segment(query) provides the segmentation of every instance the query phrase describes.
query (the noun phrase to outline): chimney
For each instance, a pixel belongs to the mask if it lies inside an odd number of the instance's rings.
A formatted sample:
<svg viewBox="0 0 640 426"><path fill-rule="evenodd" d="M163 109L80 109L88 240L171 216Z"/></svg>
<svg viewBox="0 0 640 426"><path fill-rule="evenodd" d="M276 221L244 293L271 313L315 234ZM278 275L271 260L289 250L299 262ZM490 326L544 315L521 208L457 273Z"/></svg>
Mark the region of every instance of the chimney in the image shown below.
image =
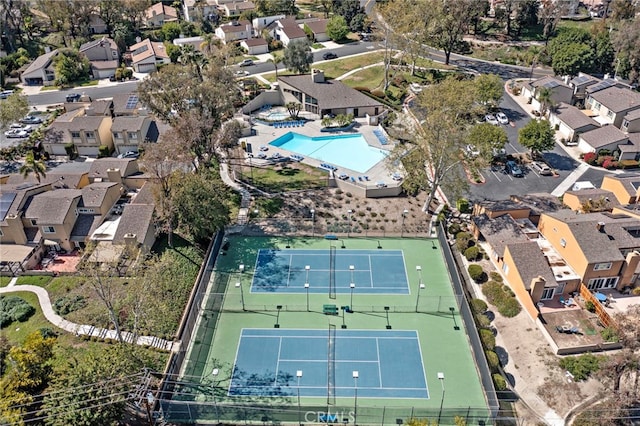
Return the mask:
<svg viewBox="0 0 640 426"><path fill-rule="evenodd" d="M142 40L140 36L137 36L135 39L136 43L140 43Z"/></svg>
<svg viewBox="0 0 640 426"><path fill-rule="evenodd" d="M546 280L541 276L532 279L530 285L530 290L531 298L535 303L539 302L542 297L546 282Z"/></svg>
<svg viewBox="0 0 640 426"><path fill-rule="evenodd" d="M325 81L324 71L317 69L312 69L311 73L312 79L314 83L324 83Z"/></svg>
<svg viewBox="0 0 640 426"><path fill-rule="evenodd" d="M597 230L603 233L605 232L605 222L598 222L597 225Z"/></svg>
<svg viewBox="0 0 640 426"><path fill-rule="evenodd" d="M143 116L147 116L148 114L148 109L145 107L140 107L138 110L138 115Z"/></svg>
<svg viewBox="0 0 640 426"><path fill-rule="evenodd" d="M632 252L628 253L622 266L620 274L621 278L618 284L618 288L628 285L633 285L632 279L634 276L639 263L640 263L640 254L637 250Z"/></svg>
<svg viewBox="0 0 640 426"><path fill-rule="evenodd" d="M109 182L113 182L122 183L122 178L120 174L120 170L116 168L108 168L107 171L108 180Z"/></svg>
<svg viewBox="0 0 640 426"><path fill-rule="evenodd" d="M137 247L137 235L133 233L128 233L123 236L123 239L126 247L134 248Z"/></svg>
<svg viewBox="0 0 640 426"><path fill-rule="evenodd" d="M6 221L9 226L7 227L12 230L11 234L16 245L17 244L24 245L28 243L28 239L24 231L24 227L21 222L21 218L15 214L8 214L6 217Z"/></svg>

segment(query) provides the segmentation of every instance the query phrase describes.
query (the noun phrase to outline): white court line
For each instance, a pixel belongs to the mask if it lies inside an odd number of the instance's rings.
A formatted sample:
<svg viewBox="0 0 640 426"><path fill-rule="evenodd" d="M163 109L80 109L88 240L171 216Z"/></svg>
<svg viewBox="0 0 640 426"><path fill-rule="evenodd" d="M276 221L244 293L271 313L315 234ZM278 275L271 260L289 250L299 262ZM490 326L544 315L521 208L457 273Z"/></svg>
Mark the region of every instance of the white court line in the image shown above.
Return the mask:
<svg viewBox="0 0 640 426"><path fill-rule="evenodd" d="M280 337L278 352L277 361L275 372L275 377L274 386L277 385L278 374L279 368L280 358L282 342L282 337Z"/></svg>
<svg viewBox="0 0 640 426"><path fill-rule="evenodd" d="M358 390L363 389L371 389L394 390L402 390L421 391L425 391L427 388L417 388L409 387L405 388L393 387L387 387L383 388L367 386L361 386L359 383ZM267 385L243 385L242 388L246 388L259 389L265 388L269 389L273 386ZM321 386L300 386L301 389L305 388L308 389L322 389L326 390L326 384ZM336 386L335 389L354 389L354 386ZM326 394L322 397L326 398ZM393 398L398 398L397 396Z"/></svg>
<svg viewBox="0 0 640 426"><path fill-rule="evenodd" d="M284 337L289 338L298 338L321 339L327 339L327 336L320 336L298 335L275 336L259 335L250 335L246 336L242 336L242 338L280 338ZM418 340L414 337L400 337L396 336L388 337L368 337L348 336L340 337L336 336L335 339L370 339L377 338L385 340Z"/></svg>
<svg viewBox="0 0 640 426"><path fill-rule="evenodd" d="M371 255L368 256L369 266L369 270L370 278L371 288L373 288L374 287L373 280L372 266L371 259Z"/></svg>
<svg viewBox="0 0 640 426"><path fill-rule="evenodd" d="M298 359L280 359L280 361L289 362L296 362L305 363L303 362L312 363L328 363L327 359L306 359L302 360ZM369 361L361 360L336 360L333 362L338 363L377 363L378 361L373 360Z"/></svg>
<svg viewBox="0 0 640 426"><path fill-rule="evenodd" d="M378 368L379 376L380 388L383 388L382 384L382 380L381 365L380 361L379 342L377 337L376 340L376 348L377 356Z"/></svg>

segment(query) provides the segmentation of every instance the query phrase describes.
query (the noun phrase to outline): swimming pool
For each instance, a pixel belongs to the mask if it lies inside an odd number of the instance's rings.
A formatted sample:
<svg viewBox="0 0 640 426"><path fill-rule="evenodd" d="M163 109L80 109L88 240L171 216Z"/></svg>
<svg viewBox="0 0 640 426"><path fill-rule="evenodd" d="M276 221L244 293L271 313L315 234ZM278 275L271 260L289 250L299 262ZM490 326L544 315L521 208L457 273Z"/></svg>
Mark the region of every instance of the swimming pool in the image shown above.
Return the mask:
<svg viewBox="0 0 640 426"><path fill-rule="evenodd" d="M269 143L271 145L341 167L361 173L365 173L375 165L386 158L388 152L369 146L361 134L335 135L315 137L310 137L293 132L289 132Z"/></svg>

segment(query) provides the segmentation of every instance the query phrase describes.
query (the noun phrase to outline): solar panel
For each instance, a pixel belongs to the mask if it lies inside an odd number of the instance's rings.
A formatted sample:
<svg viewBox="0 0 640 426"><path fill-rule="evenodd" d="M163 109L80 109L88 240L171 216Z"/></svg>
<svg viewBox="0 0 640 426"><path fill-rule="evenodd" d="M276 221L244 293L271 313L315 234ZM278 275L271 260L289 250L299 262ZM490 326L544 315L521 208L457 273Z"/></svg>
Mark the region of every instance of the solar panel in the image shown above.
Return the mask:
<svg viewBox="0 0 640 426"><path fill-rule="evenodd" d="M138 103L139 99L137 95L130 95L128 99L126 104L125 109L134 109Z"/></svg>
<svg viewBox="0 0 640 426"><path fill-rule="evenodd" d="M594 92L598 91L614 86L616 83L616 81L611 79L607 79L596 84L588 87L589 92Z"/></svg>
<svg viewBox="0 0 640 426"><path fill-rule="evenodd" d="M544 83L543 86L544 87L551 89L552 89L559 86L561 84L555 80L551 80L549 81Z"/></svg>
<svg viewBox="0 0 640 426"><path fill-rule="evenodd" d="M572 81L573 84L579 85L587 82L591 80L592 78L588 76L584 75L576 77Z"/></svg>
<svg viewBox="0 0 640 426"><path fill-rule="evenodd" d="M1 194L0 195L0 220L4 220L6 216L8 211L12 204L16 196L16 192L6 192Z"/></svg>

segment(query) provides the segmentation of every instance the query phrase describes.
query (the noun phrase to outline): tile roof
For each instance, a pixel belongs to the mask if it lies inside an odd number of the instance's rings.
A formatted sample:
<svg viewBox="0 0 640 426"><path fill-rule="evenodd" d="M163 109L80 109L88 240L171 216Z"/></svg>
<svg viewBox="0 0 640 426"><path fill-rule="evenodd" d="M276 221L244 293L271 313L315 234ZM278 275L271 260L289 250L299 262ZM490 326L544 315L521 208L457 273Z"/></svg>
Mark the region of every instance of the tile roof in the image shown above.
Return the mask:
<svg viewBox="0 0 640 426"><path fill-rule="evenodd" d="M75 189L58 189L37 194L33 196L26 210L24 217L28 219L36 219L39 225L58 225L63 224L64 220L75 200L79 199L82 195L82 191Z"/></svg>
<svg viewBox="0 0 640 426"><path fill-rule="evenodd" d="M605 146L616 143L626 143L628 139L626 134L616 127L612 125L607 125L600 128L589 131L581 134L580 137L594 149L598 149Z"/></svg>
<svg viewBox="0 0 640 426"><path fill-rule="evenodd" d="M620 112L634 108L640 108L640 93L628 89L616 87L610 87L591 94L590 97L609 109L614 112Z"/></svg>
<svg viewBox="0 0 640 426"><path fill-rule="evenodd" d="M98 208L102 206L105 197L108 192L112 187L120 185L119 183L113 182L96 182L88 185L81 189L82 193L82 202L84 207L91 207Z"/></svg>
<svg viewBox="0 0 640 426"><path fill-rule="evenodd" d="M118 47L114 40L110 38L106 37L103 37L100 39L93 40L83 44L78 48L79 52L83 52L97 46L100 46L101 43L108 43L111 49L116 49L117 51Z"/></svg>
<svg viewBox="0 0 640 426"><path fill-rule="evenodd" d="M565 124L572 129L579 129L590 125L594 127L600 127L598 123L579 109L573 106L561 102L554 110L553 113Z"/></svg>
<svg viewBox="0 0 640 426"><path fill-rule="evenodd" d="M127 234L135 234L138 243L143 243L145 238L147 229L153 220L154 206L145 204L129 204L125 205L116 231L112 242L116 244L124 243L124 236Z"/></svg>
<svg viewBox="0 0 640 426"><path fill-rule="evenodd" d="M302 92L309 95L318 100L318 105L319 109L327 109L356 107L378 106L382 107L381 103L367 96L337 80L326 80L320 83L313 82L311 75L286 76L278 77L278 80L297 89Z"/></svg>
<svg viewBox="0 0 640 426"><path fill-rule="evenodd" d="M145 204L154 205L155 203L154 184L147 181L139 190L136 195L131 202L131 204Z"/></svg>
<svg viewBox="0 0 640 426"><path fill-rule="evenodd" d="M129 167L129 163L133 161L137 163L135 159L128 159L106 158L99 158L91 163L91 167L89 171L89 177L95 178L96 177L103 178L107 178L107 169L119 169L121 177L126 177L127 168Z"/></svg>
<svg viewBox="0 0 640 426"><path fill-rule="evenodd" d="M98 61L91 61L90 63L91 67L97 70L117 69L118 67L119 62L116 60L100 60Z"/></svg>
<svg viewBox="0 0 640 426"><path fill-rule="evenodd" d="M260 46L267 45L267 41L263 38L259 37L260 38L252 38L243 40L242 43L244 43L249 47Z"/></svg>
<svg viewBox="0 0 640 426"><path fill-rule="evenodd" d="M640 174L628 173L618 175L608 175L603 178L609 180L614 180L620 182L622 186L626 191L629 196L635 196L637 192L640 187Z"/></svg>
<svg viewBox="0 0 640 426"><path fill-rule="evenodd" d="M507 244L518 242L525 242L530 240L524 233L517 222L508 214L500 216L492 220L485 214L477 216L473 217L472 220L478 228L480 232L493 250L499 257L503 257L505 248Z"/></svg>
<svg viewBox="0 0 640 426"><path fill-rule="evenodd" d="M507 247L513 261L518 274L523 282L525 289L530 290L532 280L540 276L546 280L545 287L556 287L557 283L548 261L539 245L534 241L525 241L527 242L508 243Z"/></svg>
<svg viewBox="0 0 640 426"><path fill-rule="evenodd" d="M161 58L169 58L165 47L163 43L157 42L153 42L148 38L138 43L130 46L132 62L133 64L138 63L151 57L155 56Z"/></svg>
<svg viewBox="0 0 640 426"><path fill-rule="evenodd" d="M53 57L58 54L58 50L56 49L48 53L38 56L23 72L23 74L27 74L42 68L48 66Z"/></svg>
<svg viewBox="0 0 640 426"><path fill-rule="evenodd" d="M624 118L629 121L634 121L632 120L640 119L640 108L633 110L626 113Z"/></svg>
<svg viewBox="0 0 640 426"><path fill-rule="evenodd" d="M102 218L100 215L80 214L77 219L71 232L71 237L79 238L82 237L87 237L93 234L93 233L98 227L102 223Z"/></svg>
<svg viewBox="0 0 640 426"><path fill-rule="evenodd" d="M252 24L247 20L239 20L229 24L222 25L219 27L221 31L223 31L225 34L246 31L247 26Z"/></svg>
<svg viewBox="0 0 640 426"><path fill-rule="evenodd" d="M165 15L165 21L176 20L178 16L176 9L173 7L165 5L161 2L157 2L145 10L147 20L148 19L153 19L155 11L155 16L160 15Z"/></svg>

